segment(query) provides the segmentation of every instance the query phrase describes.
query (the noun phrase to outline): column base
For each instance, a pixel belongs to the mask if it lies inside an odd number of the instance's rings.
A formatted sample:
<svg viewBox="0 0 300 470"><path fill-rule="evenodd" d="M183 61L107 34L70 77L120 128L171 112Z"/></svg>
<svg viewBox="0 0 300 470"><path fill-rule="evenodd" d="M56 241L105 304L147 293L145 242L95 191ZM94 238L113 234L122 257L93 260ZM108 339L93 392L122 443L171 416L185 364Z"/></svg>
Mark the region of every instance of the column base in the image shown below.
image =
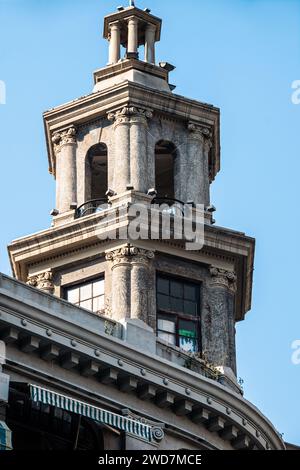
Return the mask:
<svg viewBox="0 0 300 470"><path fill-rule="evenodd" d="M139 60L139 53L137 52L127 52L125 56L125 59L134 59Z"/></svg>

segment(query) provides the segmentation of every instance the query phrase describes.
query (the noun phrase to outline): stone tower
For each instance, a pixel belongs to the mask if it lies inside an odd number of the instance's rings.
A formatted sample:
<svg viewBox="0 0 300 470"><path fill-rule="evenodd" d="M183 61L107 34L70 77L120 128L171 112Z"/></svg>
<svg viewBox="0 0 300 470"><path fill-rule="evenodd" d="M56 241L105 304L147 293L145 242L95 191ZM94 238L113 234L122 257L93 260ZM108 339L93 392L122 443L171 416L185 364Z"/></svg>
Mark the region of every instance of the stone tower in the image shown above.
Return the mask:
<svg viewBox="0 0 300 470"><path fill-rule="evenodd" d="M155 331L161 343L192 355L200 356L224 372L234 383L236 371L235 323L243 319L251 304L254 240L242 233L216 226L213 217L214 208L210 201L210 186L220 169L220 111L213 106L177 95L169 81L169 75L175 67L166 62L156 63L155 45L160 39L162 22L148 10L129 5L104 18L104 37L109 43L109 64L94 73L94 88L91 94L46 112L44 118L50 172L56 180L56 201L51 228L13 242L8 248L15 278L91 311L122 323L133 321ZM200 249L186 250L186 234L173 238L177 219L186 217L185 206L190 206L190 214L201 216L204 226L204 246ZM132 222L132 208L138 206L149 216L146 228L153 236L136 238L126 231ZM160 237L164 217L167 213L171 219L170 237Z"/></svg>

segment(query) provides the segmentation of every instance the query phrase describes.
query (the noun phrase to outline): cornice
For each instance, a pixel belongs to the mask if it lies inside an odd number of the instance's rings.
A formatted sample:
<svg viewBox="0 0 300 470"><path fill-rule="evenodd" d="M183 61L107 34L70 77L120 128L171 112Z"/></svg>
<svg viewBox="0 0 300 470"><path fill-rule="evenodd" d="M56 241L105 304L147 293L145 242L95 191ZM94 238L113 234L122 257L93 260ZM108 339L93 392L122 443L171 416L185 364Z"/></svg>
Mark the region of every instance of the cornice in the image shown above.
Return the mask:
<svg viewBox="0 0 300 470"><path fill-rule="evenodd" d="M53 134L58 132L64 128L73 125L77 127L96 120L121 107L125 107L148 108L150 103L154 113L158 112L168 116L173 117L187 124L191 121L196 124L211 128L213 132L212 165L212 180L220 169L220 110L214 106L171 93L152 89L133 82L125 81L125 82L102 91L96 92L65 104L44 113L44 121L48 151L49 163L49 169L55 176L55 158L53 146L51 141Z"/></svg>

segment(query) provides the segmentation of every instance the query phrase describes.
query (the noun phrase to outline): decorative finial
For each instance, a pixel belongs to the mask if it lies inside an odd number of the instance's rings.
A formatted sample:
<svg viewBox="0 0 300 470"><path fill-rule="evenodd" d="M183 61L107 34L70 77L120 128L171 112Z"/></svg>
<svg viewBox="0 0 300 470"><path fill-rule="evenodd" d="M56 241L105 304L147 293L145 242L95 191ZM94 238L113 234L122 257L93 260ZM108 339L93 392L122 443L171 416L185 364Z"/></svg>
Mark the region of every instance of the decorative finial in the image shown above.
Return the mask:
<svg viewBox="0 0 300 470"><path fill-rule="evenodd" d="M129 0L129 6L131 7L135 7L135 1L133 0Z"/></svg>

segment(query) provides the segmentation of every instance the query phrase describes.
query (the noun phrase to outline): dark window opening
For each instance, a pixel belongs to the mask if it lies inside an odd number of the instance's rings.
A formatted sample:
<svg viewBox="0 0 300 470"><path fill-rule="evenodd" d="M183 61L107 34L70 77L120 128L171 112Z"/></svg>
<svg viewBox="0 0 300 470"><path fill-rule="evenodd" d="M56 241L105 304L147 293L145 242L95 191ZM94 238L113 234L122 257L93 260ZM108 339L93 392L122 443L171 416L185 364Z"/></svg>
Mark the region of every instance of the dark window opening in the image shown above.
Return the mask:
<svg viewBox="0 0 300 470"><path fill-rule="evenodd" d="M187 352L195 353L201 351L200 330L200 285L185 280L161 275L157 275L157 331L158 337L171 344L178 347Z"/></svg>
<svg viewBox="0 0 300 470"><path fill-rule="evenodd" d="M93 200L105 199L108 186L108 162L107 147L104 143L100 143L91 147L87 155L86 170L86 201Z"/></svg>
<svg viewBox="0 0 300 470"><path fill-rule="evenodd" d="M155 176L157 195L158 198L164 198L175 199L175 186L176 158L177 154L175 145L169 142L161 141L156 144L155 151Z"/></svg>
<svg viewBox="0 0 300 470"><path fill-rule="evenodd" d="M105 281L104 277L95 279L80 284L76 284L65 288L65 297L69 302L73 304L91 311L95 313L103 313L105 308L105 293L104 291Z"/></svg>
<svg viewBox="0 0 300 470"><path fill-rule="evenodd" d="M14 450L104 450L103 434L101 428L87 419L55 407L45 405L41 403L36 403L30 400L27 393L22 392L16 389L10 389L9 406L7 410L7 424L12 431L13 445Z"/></svg>

